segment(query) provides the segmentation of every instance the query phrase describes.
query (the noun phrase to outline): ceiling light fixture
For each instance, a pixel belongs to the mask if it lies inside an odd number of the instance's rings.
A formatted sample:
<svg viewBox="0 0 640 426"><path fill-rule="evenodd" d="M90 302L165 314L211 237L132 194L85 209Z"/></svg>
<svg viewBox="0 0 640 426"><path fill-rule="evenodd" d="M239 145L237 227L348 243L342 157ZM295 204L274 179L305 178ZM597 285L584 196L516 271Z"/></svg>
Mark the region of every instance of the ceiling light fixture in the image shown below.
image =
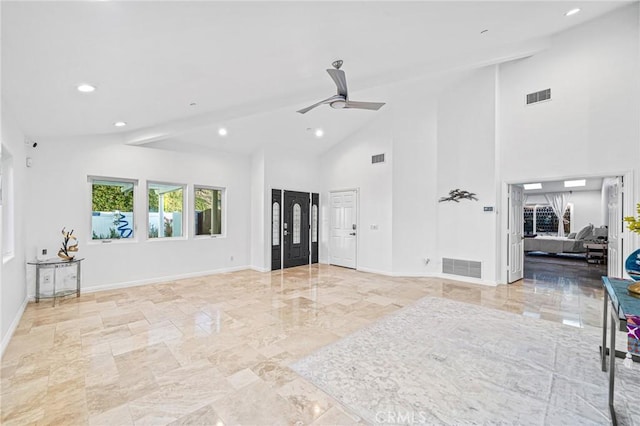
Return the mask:
<svg viewBox="0 0 640 426"><path fill-rule="evenodd" d="M565 16L571 16L576 14L580 12L581 9L579 8L575 8L570 10L565 13Z"/></svg>
<svg viewBox="0 0 640 426"><path fill-rule="evenodd" d="M317 138L321 138L324 134L323 130L321 129L316 129L314 133Z"/></svg>
<svg viewBox="0 0 640 426"><path fill-rule="evenodd" d="M115 122L112 124L116 127L123 127L127 125L127 123L123 121L117 121L119 122Z"/></svg>
<svg viewBox="0 0 640 426"><path fill-rule="evenodd" d="M581 180L576 180L564 181L564 186L565 188L572 187L581 187L586 186L586 180L584 179L579 179Z"/></svg>
<svg viewBox="0 0 640 426"><path fill-rule="evenodd" d="M219 127L218 134L221 136L226 136L228 133L226 128L222 127L220 129Z"/></svg>
<svg viewBox="0 0 640 426"><path fill-rule="evenodd" d="M523 185L525 190L529 190L542 189L542 184L540 183L528 183L530 184L525 184Z"/></svg>
<svg viewBox="0 0 640 426"><path fill-rule="evenodd" d="M77 90L81 92L86 93L94 92L96 89L96 87L92 85L88 84L81 84L77 86Z"/></svg>

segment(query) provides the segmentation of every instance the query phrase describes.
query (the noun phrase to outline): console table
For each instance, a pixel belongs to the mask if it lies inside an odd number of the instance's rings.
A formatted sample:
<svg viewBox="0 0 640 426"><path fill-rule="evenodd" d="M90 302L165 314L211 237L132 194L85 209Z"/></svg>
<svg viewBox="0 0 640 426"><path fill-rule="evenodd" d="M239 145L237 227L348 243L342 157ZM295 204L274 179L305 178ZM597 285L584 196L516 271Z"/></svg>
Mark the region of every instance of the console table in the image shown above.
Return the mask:
<svg viewBox="0 0 640 426"><path fill-rule="evenodd" d="M633 281L607 277L602 277L604 292L602 345L601 350L602 371L606 371L607 367L606 362L607 355L609 355L609 396L608 400L612 423L613 425L617 425L617 421L614 408L615 363L616 356L623 357L627 354L615 350L616 330L627 332L627 315L632 316L640 316L640 299L629 294L627 288ZM610 340L609 349L606 348L608 315L607 313L609 306L611 319L610 328ZM639 357L634 355L632 360L639 362Z"/></svg>
<svg viewBox="0 0 640 426"><path fill-rule="evenodd" d="M81 263L85 258L75 258L71 260L65 260L57 258L50 259L39 261L39 260L27 262L30 265L35 265L36 269L36 277L35 302L38 304L41 298L53 298L53 305L55 306L57 298L76 293L76 297L80 297L81 285ZM75 267L76 267L76 288L68 290L56 290L56 270L62 268ZM53 291L51 295L42 295L40 292L40 278L42 269L53 269L53 275L52 279Z"/></svg>

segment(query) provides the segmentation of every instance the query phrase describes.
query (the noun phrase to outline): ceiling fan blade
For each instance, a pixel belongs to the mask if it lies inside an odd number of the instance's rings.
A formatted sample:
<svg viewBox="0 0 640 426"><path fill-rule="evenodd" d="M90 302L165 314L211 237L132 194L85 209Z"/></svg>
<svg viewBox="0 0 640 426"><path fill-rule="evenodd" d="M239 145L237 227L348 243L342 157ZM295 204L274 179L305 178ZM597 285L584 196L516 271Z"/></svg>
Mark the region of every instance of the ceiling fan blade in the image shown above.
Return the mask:
<svg viewBox="0 0 640 426"><path fill-rule="evenodd" d="M327 71L333 80L337 87L337 94L345 98L348 98L347 93L347 88L346 77L344 71L337 69L327 69Z"/></svg>
<svg viewBox="0 0 640 426"><path fill-rule="evenodd" d="M329 98L297 111L299 113L304 114L309 111L323 104L329 103L336 100L342 99L339 95L334 95Z"/></svg>
<svg viewBox="0 0 640 426"><path fill-rule="evenodd" d="M383 105L384 107L385 103L373 102L347 101L345 108L361 109L372 110L379 110Z"/></svg>

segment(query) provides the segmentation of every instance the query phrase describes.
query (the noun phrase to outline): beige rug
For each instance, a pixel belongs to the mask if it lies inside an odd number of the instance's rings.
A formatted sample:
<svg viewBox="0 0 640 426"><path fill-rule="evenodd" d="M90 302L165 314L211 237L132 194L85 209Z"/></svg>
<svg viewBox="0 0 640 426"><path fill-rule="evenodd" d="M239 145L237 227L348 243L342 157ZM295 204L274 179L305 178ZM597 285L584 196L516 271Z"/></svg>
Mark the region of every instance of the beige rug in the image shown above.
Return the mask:
<svg viewBox="0 0 640 426"><path fill-rule="evenodd" d="M428 297L292 364L291 368L341 402L369 424L452 424L601 425L610 423L607 403L608 375L601 371L598 349L601 337L600 330L592 327L582 329L445 299ZM617 360L616 407L619 424L640 426L640 364L635 364L632 370L622 367L622 360Z"/></svg>

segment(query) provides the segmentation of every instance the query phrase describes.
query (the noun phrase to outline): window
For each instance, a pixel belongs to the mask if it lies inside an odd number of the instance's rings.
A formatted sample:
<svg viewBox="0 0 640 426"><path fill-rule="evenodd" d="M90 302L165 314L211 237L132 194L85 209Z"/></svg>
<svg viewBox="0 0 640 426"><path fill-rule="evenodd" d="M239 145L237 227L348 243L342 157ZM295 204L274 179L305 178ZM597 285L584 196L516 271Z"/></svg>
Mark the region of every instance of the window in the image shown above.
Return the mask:
<svg viewBox="0 0 640 426"><path fill-rule="evenodd" d="M148 200L148 238L161 238L180 237L184 235L183 228L184 194L184 185L155 183L149 182L147 192Z"/></svg>
<svg viewBox="0 0 640 426"><path fill-rule="evenodd" d="M134 180L124 180L105 178L94 178L90 177L89 180L91 184L92 192L92 240L132 239L134 235L134 188L138 182Z"/></svg>
<svg viewBox="0 0 640 426"><path fill-rule="evenodd" d="M300 244L301 240L301 206L296 202L293 207L293 244Z"/></svg>
<svg viewBox="0 0 640 426"><path fill-rule="evenodd" d="M280 244L279 240L280 228L279 230L280 224L280 210L278 202L274 202L272 208L272 246L277 246Z"/></svg>
<svg viewBox="0 0 640 426"><path fill-rule="evenodd" d="M524 206L524 233L528 235L538 233L543 233L556 234L558 229L558 219L550 206ZM572 206L570 204L563 215L564 225L564 229L565 235L570 233L571 210Z"/></svg>
<svg viewBox="0 0 640 426"><path fill-rule="evenodd" d="M2 251L3 261L6 261L13 257L15 248L14 245L15 229L14 218L14 175L13 158L6 148L2 147L2 153L0 177L1 187L2 219Z"/></svg>
<svg viewBox="0 0 640 426"><path fill-rule="evenodd" d="M195 231L195 236L202 235L218 236L223 234L224 194L224 188L219 188L196 186L194 190Z"/></svg>
<svg viewBox="0 0 640 426"><path fill-rule="evenodd" d="M312 243L316 243L318 240L318 206L314 204L312 207Z"/></svg>

